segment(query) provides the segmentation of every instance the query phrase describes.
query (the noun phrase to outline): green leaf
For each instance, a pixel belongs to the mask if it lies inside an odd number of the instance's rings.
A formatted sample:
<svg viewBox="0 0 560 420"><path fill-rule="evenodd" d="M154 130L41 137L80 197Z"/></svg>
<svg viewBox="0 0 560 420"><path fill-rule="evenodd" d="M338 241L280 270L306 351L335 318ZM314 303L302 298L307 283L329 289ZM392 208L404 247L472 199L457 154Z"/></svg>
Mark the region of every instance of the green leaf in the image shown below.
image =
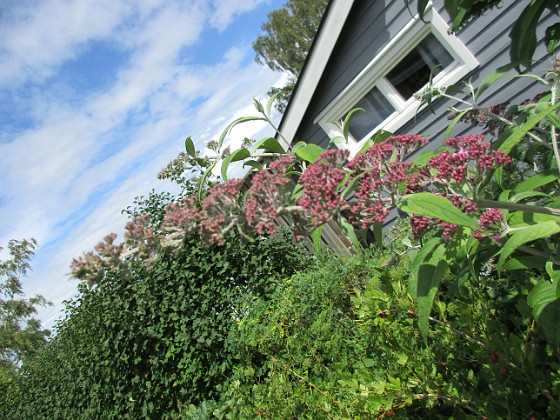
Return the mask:
<svg viewBox="0 0 560 420"><path fill-rule="evenodd" d="M542 269L547 261L547 259L531 255L524 256L520 256L516 258L511 258L504 264L504 269L509 271L520 270L526 270L536 268Z"/></svg>
<svg viewBox="0 0 560 420"><path fill-rule="evenodd" d="M253 104L258 112L266 116L265 111L261 102L255 98L253 98Z"/></svg>
<svg viewBox="0 0 560 420"><path fill-rule="evenodd" d="M417 298L418 279L417 274L420 267L433 251L440 243L440 238L432 238L422 246L413 261L411 267L411 274L412 272L411 280L409 284L409 291L413 299Z"/></svg>
<svg viewBox="0 0 560 420"><path fill-rule="evenodd" d="M560 128L560 118L556 113L552 113L546 116L547 119L551 124L557 128Z"/></svg>
<svg viewBox="0 0 560 420"><path fill-rule="evenodd" d="M552 55L558 46L560 41L560 23L555 23L547 28L545 34L545 42L547 46L547 52Z"/></svg>
<svg viewBox="0 0 560 420"><path fill-rule="evenodd" d="M379 249L382 249L383 245L383 224L379 222L374 222L373 226L373 230L375 241Z"/></svg>
<svg viewBox="0 0 560 420"><path fill-rule="evenodd" d="M253 145L252 150L253 153L259 149L281 154L285 153L284 149L275 137L269 137L259 141Z"/></svg>
<svg viewBox="0 0 560 420"><path fill-rule="evenodd" d="M264 166L263 164L255 160L248 160L243 163L243 167L248 166L249 166L257 170L261 170Z"/></svg>
<svg viewBox="0 0 560 420"><path fill-rule="evenodd" d="M480 229L476 220L461 211L456 207L447 199L438 195L426 192L404 196L401 201L397 206L402 210L411 214L416 214L439 219L446 222L474 229Z"/></svg>
<svg viewBox="0 0 560 420"><path fill-rule="evenodd" d="M363 364L363 366L367 368L370 368L376 365L375 360L369 358L365 358L361 360Z"/></svg>
<svg viewBox="0 0 560 420"><path fill-rule="evenodd" d="M354 226L348 222L346 218L340 215L339 220L339 224L345 236L349 238L353 245L355 251L361 254L362 252L362 247L356 233Z"/></svg>
<svg viewBox="0 0 560 420"><path fill-rule="evenodd" d="M555 215L536 213L531 212L527 211L518 211L510 213L508 219L507 217L510 228L515 228L528 226L533 224L538 223L549 221L556 222L560 222L560 217Z"/></svg>
<svg viewBox="0 0 560 420"><path fill-rule="evenodd" d="M235 120L228 125L222 132L218 140L217 150L220 150L223 144L224 139L231 131L236 125L247 122L254 121L267 121L265 117L257 116L249 116L247 117L242 117Z"/></svg>
<svg viewBox="0 0 560 420"><path fill-rule="evenodd" d="M514 127L511 131L511 135L504 140L499 149L506 153L509 153L525 136L529 131L537 125L545 118L550 114L556 111L560 106L560 102L551 107L547 107L544 111L542 111L537 114L531 115L523 125L519 127Z"/></svg>
<svg viewBox="0 0 560 420"><path fill-rule="evenodd" d="M523 11L512 27L510 34L511 41L510 52L510 58L512 63L519 63L527 67L531 66L531 61L536 47L537 37L536 32L538 21L546 7L547 0L532 0Z"/></svg>
<svg viewBox="0 0 560 420"><path fill-rule="evenodd" d="M221 175L223 180L227 182L227 172L229 165L233 162L239 161L247 158L251 156L250 152L246 148L242 148L236 150L230 154L225 158L223 160L221 168Z"/></svg>
<svg viewBox="0 0 560 420"><path fill-rule="evenodd" d="M305 161L311 163L315 162L325 150L321 147L317 145L313 144L307 144L303 142L299 142L293 147L293 152L296 156Z"/></svg>
<svg viewBox="0 0 560 420"><path fill-rule="evenodd" d="M559 232L560 232L560 223L549 221L539 223L537 224L528 226L519 231L515 231L507 241L501 250L500 257L497 265L498 269L502 268L507 258L520 246L532 241L550 236Z"/></svg>
<svg viewBox="0 0 560 420"><path fill-rule="evenodd" d="M198 200L202 202L202 195L206 181L209 176L216 165L217 161L213 161L210 165L205 171L202 175L199 181L198 192Z"/></svg>
<svg viewBox="0 0 560 420"><path fill-rule="evenodd" d="M436 156L444 150L447 148L443 146L433 151L429 150L425 151L419 155L414 157L410 162L411 162L413 168L420 167L421 167L427 164L432 158Z"/></svg>
<svg viewBox="0 0 560 420"><path fill-rule="evenodd" d="M303 186L301 184L297 184L293 190L291 195L291 199L294 201L296 201L303 195L305 191Z"/></svg>
<svg viewBox="0 0 560 420"><path fill-rule="evenodd" d="M500 189L503 188L503 171L504 169L502 165L494 170L493 177L495 180L497 184Z"/></svg>
<svg viewBox="0 0 560 420"><path fill-rule="evenodd" d="M321 250L321 240L323 228L323 226L319 226L312 231L311 236L315 250L316 254L320 254Z"/></svg>
<svg viewBox="0 0 560 420"><path fill-rule="evenodd" d="M350 195L356 190L356 186L359 181L361 177L362 176L355 176L347 185L341 195L341 198L345 200L349 198Z"/></svg>
<svg viewBox="0 0 560 420"><path fill-rule="evenodd" d="M341 136L337 136L333 138L332 138L329 143L329 146L333 145L336 146L341 144L343 145L347 144L347 140L343 137Z"/></svg>
<svg viewBox="0 0 560 420"><path fill-rule="evenodd" d="M549 86L546 80L541 77L534 74L516 74L505 79L509 81L513 79L522 78L527 78L532 79L537 81L541 84L545 86ZM534 104L529 104L524 106L529 106L533 107L536 105ZM547 101L547 105L548 103L550 101ZM541 102L540 99L539 102Z"/></svg>
<svg viewBox="0 0 560 420"><path fill-rule="evenodd" d="M529 198L540 197L549 197L549 195L544 193L532 191L527 191L520 193L516 194L510 198L509 202L518 202Z"/></svg>
<svg viewBox="0 0 560 420"><path fill-rule="evenodd" d="M185 143L185 147L186 151L191 157L196 158L196 150L193 142L191 137L190 136L186 138Z"/></svg>
<svg viewBox="0 0 560 420"><path fill-rule="evenodd" d="M532 309L532 313L538 325L542 330L547 340L551 345L555 346L560 344L560 282L557 277L553 282L543 278L531 291L528 296L527 303Z"/></svg>
<svg viewBox="0 0 560 420"><path fill-rule="evenodd" d="M282 93L282 90L279 90L271 96L270 97L267 103L266 110L266 116L270 118L271 112L272 107L274 102L278 96Z"/></svg>
<svg viewBox="0 0 560 420"><path fill-rule="evenodd" d="M439 285L448 268L448 263L446 259L446 245L437 240L433 249L430 245L430 249L426 252L421 249L413 263L413 279L410 285L410 292L416 301L418 310L418 323L420 331L425 341L427 340L427 332L429 324L429 317Z"/></svg>
<svg viewBox="0 0 560 420"><path fill-rule="evenodd" d="M449 125L444 135L444 140L448 139L451 135L453 130L457 124L463 117L466 113L468 113L470 109L466 109L459 112L459 113L452 121Z"/></svg>
<svg viewBox="0 0 560 420"><path fill-rule="evenodd" d="M475 100L478 100L482 94L498 80L506 74L517 66L514 62L509 64L505 65L496 69L490 73L483 79L478 88L475 95Z"/></svg>
<svg viewBox="0 0 560 420"><path fill-rule="evenodd" d="M549 171L548 173L539 173L527 179L520 184L517 185L514 190L517 193L525 192L534 190L539 187L545 185L558 179L558 175Z"/></svg>
<svg viewBox="0 0 560 420"><path fill-rule="evenodd" d="M355 108L357 109L352 109L346 116L344 120L342 128L343 132L343 136L347 141L349 136L349 131L351 119L354 113L359 112L365 112L365 109L361 108Z"/></svg>

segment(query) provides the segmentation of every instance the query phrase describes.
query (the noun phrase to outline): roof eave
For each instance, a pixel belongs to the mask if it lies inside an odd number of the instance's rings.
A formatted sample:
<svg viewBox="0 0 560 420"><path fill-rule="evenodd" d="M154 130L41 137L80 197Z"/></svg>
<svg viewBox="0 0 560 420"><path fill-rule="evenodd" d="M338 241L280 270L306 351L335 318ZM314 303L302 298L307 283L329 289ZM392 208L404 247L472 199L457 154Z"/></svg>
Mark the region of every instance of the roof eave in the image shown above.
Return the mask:
<svg viewBox="0 0 560 420"><path fill-rule="evenodd" d="M294 137L313 96L329 60L355 0L332 0L329 4L303 68L279 126L279 130L283 137L278 139L287 151L293 141Z"/></svg>

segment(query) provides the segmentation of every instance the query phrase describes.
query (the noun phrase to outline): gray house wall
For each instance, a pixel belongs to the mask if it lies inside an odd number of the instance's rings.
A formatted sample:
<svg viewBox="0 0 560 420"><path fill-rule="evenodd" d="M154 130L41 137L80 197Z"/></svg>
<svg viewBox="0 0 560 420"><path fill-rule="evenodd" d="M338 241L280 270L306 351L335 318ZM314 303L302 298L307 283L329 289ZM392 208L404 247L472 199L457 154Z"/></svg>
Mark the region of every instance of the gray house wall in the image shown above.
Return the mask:
<svg viewBox="0 0 560 420"><path fill-rule="evenodd" d="M380 51L411 19L411 14L404 4L404 0L356 0L352 9L308 108L296 133L295 141L303 140L326 147L330 140L321 127L313 122L317 116L362 70ZM489 72L509 62L509 33L512 25L526 5L526 1L504 1L504 5L485 14L460 31L457 36L475 56L481 65L465 78L471 79L475 88ZM435 114L426 109L422 110L417 117L398 130L399 133L418 133L432 140L429 148L439 147L443 140L443 135L449 123L446 110L451 106L456 105L453 101L440 98L434 104ZM492 105L506 101L519 102L533 97L544 89L532 79L521 78L510 80L506 85L499 83L488 90L480 102L481 105ZM546 27L558 21L558 17L551 14L544 17L539 28L538 38L539 42L535 57L536 63L533 67L533 71L541 75L551 68L551 62L541 41ZM441 0L434 0L434 7L449 23L449 18L444 9ZM456 129L455 135L470 130L466 124L460 124Z"/></svg>

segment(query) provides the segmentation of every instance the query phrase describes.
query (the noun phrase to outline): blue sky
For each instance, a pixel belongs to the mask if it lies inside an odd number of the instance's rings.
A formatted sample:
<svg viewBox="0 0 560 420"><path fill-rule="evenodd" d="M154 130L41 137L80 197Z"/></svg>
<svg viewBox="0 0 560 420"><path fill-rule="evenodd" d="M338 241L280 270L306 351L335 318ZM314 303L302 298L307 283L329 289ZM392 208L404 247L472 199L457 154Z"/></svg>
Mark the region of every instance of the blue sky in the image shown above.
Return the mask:
<svg viewBox="0 0 560 420"><path fill-rule="evenodd" d="M0 6L0 225L0 246L5 246L10 239L36 238L40 245L32 262L33 272L23 282L27 296L39 293L54 303L53 307L40 310L39 317L49 328L62 312L62 301L74 296L77 283L67 276L71 259L89 250L109 232L121 232L127 218L120 213L139 195L146 194L152 189L165 190L173 187L156 179L156 173L182 150L186 136L191 135L200 150L207 141L216 137L228 122L239 116L253 114L252 97L264 99L269 86L282 83L283 76L255 64L251 44L258 34L268 12L282 6L283 0L8 0ZM266 128L257 123L238 127L228 141L234 142L247 136L260 138Z"/></svg>

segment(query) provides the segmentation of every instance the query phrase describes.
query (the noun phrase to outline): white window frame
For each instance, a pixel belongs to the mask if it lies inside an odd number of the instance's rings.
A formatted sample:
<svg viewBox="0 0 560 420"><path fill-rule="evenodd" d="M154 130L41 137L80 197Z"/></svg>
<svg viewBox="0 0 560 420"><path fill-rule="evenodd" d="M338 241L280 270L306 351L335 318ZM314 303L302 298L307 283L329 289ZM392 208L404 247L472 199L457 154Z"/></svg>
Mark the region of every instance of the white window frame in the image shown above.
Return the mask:
<svg viewBox="0 0 560 420"><path fill-rule="evenodd" d="M336 122L340 122L345 116L373 87L377 87L397 110L367 134L364 138L355 139L350 135L348 145L337 145L341 147L348 148L353 156L359 151L365 141L381 128L391 132L395 131L411 120L419 109L420 101L413 97L404 101L385 76L431 32L453 58L453 62L440 71L433 79L433 86L438 87L450 85L459 81L479 65L475 57L459 39L453 35L448 33L448 26L444 19L436 12L430 4L423 21L416 15L376 56L317 117L314 122L319 124L332 140L343 135Z"/></svg>

